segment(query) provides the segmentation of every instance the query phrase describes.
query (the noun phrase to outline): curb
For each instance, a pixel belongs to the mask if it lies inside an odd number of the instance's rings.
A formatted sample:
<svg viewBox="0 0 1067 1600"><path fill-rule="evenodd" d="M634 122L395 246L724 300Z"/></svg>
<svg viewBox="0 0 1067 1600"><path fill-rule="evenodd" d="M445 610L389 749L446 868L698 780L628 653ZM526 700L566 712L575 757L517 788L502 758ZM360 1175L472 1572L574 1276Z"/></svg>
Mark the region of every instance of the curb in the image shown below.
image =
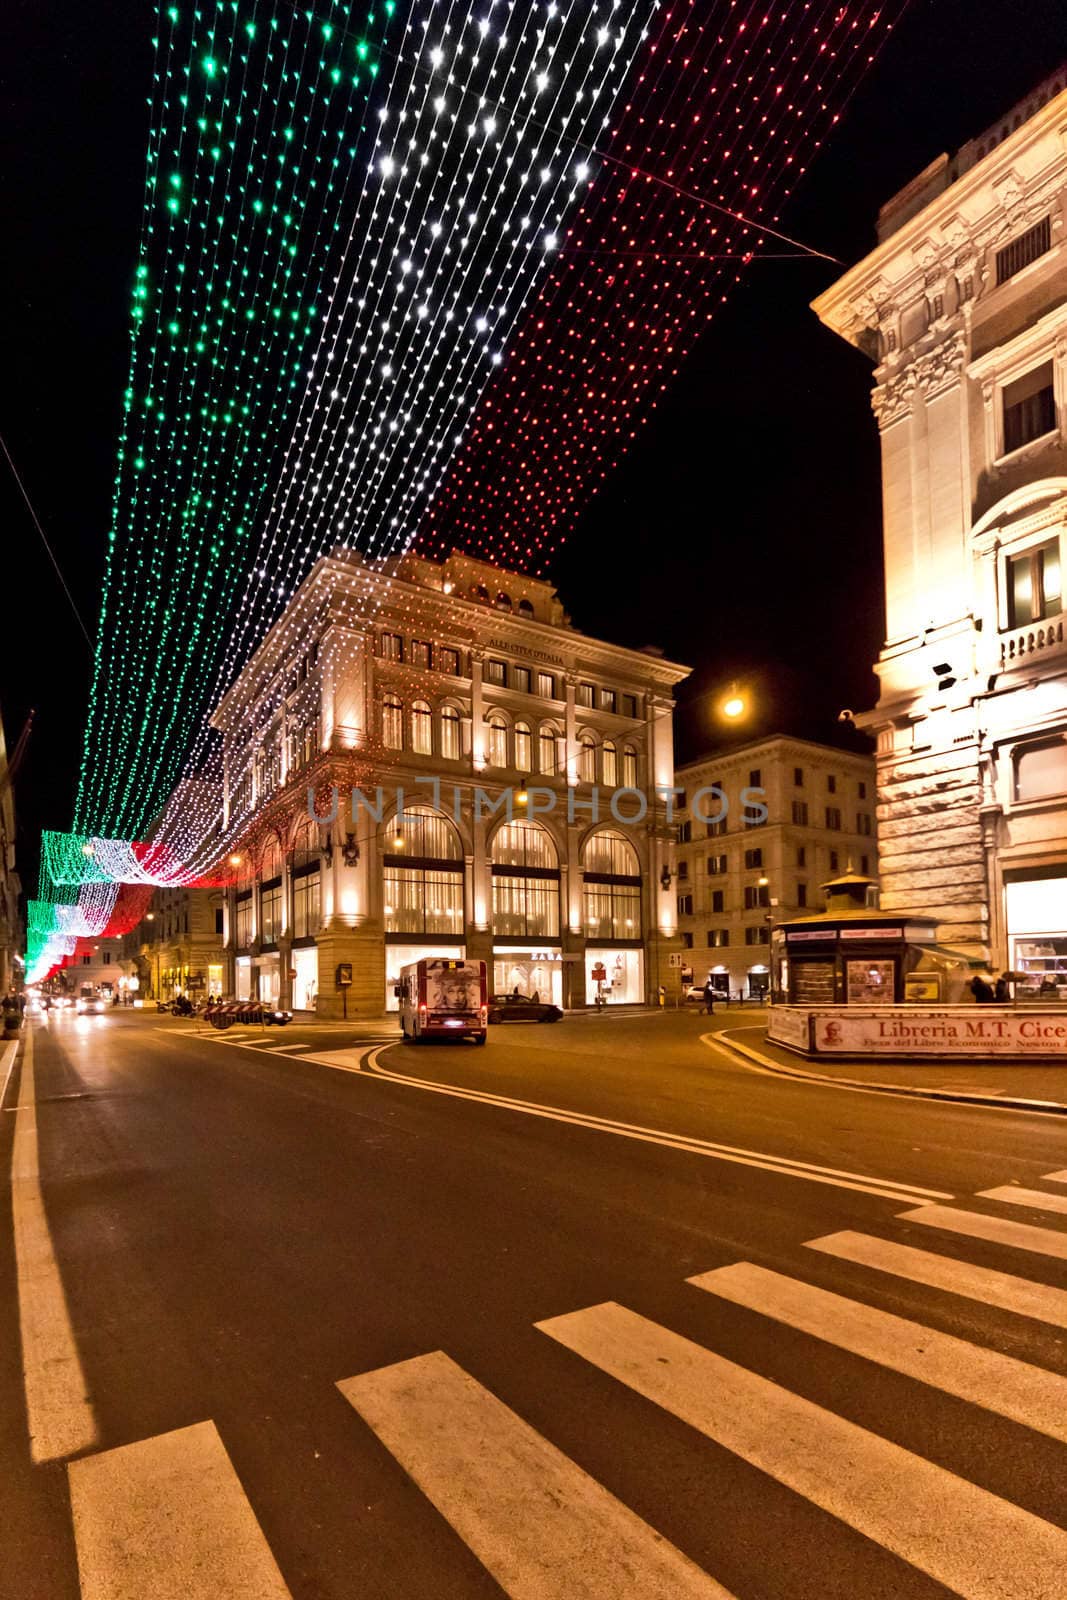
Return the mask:
<svg viewBox="0 0 1067 1600"><path fill-rule="evenodd" d="M826 1086L893 1095L900 1097L968 1105L993 1109L1006 1109L1041 1114L1067 1116L1067 1104L1059 1102L974 1094L966 1092L895 1083L882 1083L827 1076L792 1067L761 1054L750 1046L729 1038L726 1030L720 1033L701 1035L703 1041L721 1042L723 1047L745 1058L769 1073Z"/></svg>

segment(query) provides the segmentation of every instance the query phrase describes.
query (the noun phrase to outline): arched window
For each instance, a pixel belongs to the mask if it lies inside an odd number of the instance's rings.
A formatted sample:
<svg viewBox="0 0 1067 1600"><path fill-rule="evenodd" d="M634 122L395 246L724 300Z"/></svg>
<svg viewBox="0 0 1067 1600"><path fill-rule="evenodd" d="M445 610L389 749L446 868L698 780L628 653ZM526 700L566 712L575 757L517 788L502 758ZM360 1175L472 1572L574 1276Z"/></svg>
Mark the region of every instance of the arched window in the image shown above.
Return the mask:
<svg viewBox="0 0 1067 1600"><path fill-rule="evenodd" d="M472 584L470 587L470 594L473 599L486 602L490 599L489 592L484 585Z"/></svg>
<svg viewBox="0 0 1067 1600"><path fill-rule="evenodd" d="M597 749L595 736L588 731L581 734L579 742L578 773L579 781L587 783L596 783L597 770Z"/></svg>
<svg viewBox="0 0 1067 1600"><path fill-rule="evenodd" d="M532 743L530 727L525 722L517 722L514 729L514 764L516 769L521 772L532 772Z"/></svg>
<svg viewBox="0 0 1067 1600"><path fill-rule="evenodd" d="M489 765L495 767L508 767L508 727L506 719L499 713L492 713L486 719L488 728L487 759Z"/></svg>
<svg viewBox="0 0 1067 1600"><path fill-rule="evenodd" d="M312 937L318 931L321 921L321 872L319 842L311 821L307 821L298 829L294 845L292 871L293 917L293 939L298 940Z"/></svg>
<svg viewBox="0 0 1067 1600"><path fill-rule="evenodd" d="M424 700L415 700L412 705L411 714L411 748L415 753L428 755L432 753L432 713L430 705Z"/></svg>
<svg viewBox="0 0 1067 1600"><path fill-rule="evenodd" d="M463 858L458 833L448 817L429 806L406 806L386 834L383 892L386 934L461 935L463 928Z"/></svg>
<svg viewBox="0 0 1067 1600"><path fill-rule="evenodd" d="M495 608L511 612L513 608L512 600L506 592L498 592L495 598Z"/></svg>
<svg viewBox="0 0 1067 1600"><path fill-rule="evenodd" d="M623 750L622 765L622 778L623 786L633 788L638 787L638 760L636 751L631 745L626 745Z"/></svg>
<svg viewBox="0 0 1067 1600"><path fill-rule="evenodd" d="M542 725L539 731L539 771L544 775L551 776L557 774L557 747L558 735L556 729L548 725Z"/></svg>
<svg viewBox="0 0 1067 1600"><path fill-rule="evenodd" d="M382 714L382 736L384 748L398 750L403 749L403 705L399 698L394 695L387 695L383 701Z"/></svg>
<svg viewBox="0 0 1067 1600"><path fill-rule="evenodd" d="M602 830L590 836L583 849L583 908L584 930L587 939L619 942L639 939L641 931L641 883L639 859L635 847L624 835L613 830Z"/></svg>
<svg viewBox="0 0 1067 1600"><path fill-rule="evenodd" d="M531 619L534 615L534 606L527 598L523 598L519 601L517 609L520 616Z"/></svg>
<svg viewBox="0 0 1067 1600"><path fill-rule="evenodd" d="M607 787L615 787L618 783L618 766L617 747L613 741L607 740L602 747L602 783Z"/></svg>
<svg viewBox="0 0 1067 1600"><path fill-rule="evenodd" d="M440 754L444 759L459 760L461 753L461 714L455 707L446 706L441 710L440 729Z"/></svg>
<svg viewBox="0 0 1067 1600"><path fill-rule="evenodd" d="M550 836L539 823L527 819L519 819L501 826L493 837L491 849L493 885L493 931L495 936L506 938L556 938L559 934L560 875L557 852Z"/></svg>

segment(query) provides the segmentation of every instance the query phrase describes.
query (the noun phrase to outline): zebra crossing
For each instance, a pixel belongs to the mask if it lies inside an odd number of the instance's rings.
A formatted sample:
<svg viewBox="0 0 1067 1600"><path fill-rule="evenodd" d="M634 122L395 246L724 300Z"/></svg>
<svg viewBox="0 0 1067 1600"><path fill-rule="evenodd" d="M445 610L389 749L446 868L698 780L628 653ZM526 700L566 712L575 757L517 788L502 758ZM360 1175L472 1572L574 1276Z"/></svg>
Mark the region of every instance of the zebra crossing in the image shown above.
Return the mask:
<svg viewBox="0 0 1067 1600"><path fill-rule="evenodd" d="M734 1459L915 1570L917 1590L929 1579L966 1600L1061 1600L1067 1593L1067 1529L725 1355L620 1303L608 1300L534 1323L589 1390L588 1425L610 1439L604 1381L647 1402L650 1428L665 1414ZM746 1581L728 1590L660 1529L640 1516L542 1432L442 1349L337 1381L355 1417L354 1452L374 1436L497 1584L512 1600L734 1600L755 1600L763 1593L757 1544ZM974 1407L976 1428L989 1416L1029 1430L1034 1449L1067 1445L1067 1377L1052 1368L1063 1361L1060 1339L1050 1334L1047 1368L868 1303L856 1292L831 1291L807 1280L804 1267L835 1261L866 1269L888 1284L936 1291L1019 1318L1031 1341L1067 1327L1067 1291L1031 1276L1067 1256L1067 1238L1055 1189L1008 1186L979 1193L976 1208L930 1205L903 1212L896 1221L929 1232L922 1244L849 1229L807 1240L787 1272L740 1260L687 1278L685 1287L730 1318L734 1307L815 1340L835 1358L861 1357L901 1379ZM280 1600L303 1592L288 1588L214 1423L203 1422L157 1438L83 1457L69 1465L73 1525L83 1600ZM802 1563L834 1560L825 1538L804 1544L796 1556L796 1594L818 1595L820 1576ZM463 1600L464 1580L440 1573L440 1600ZM1047 1217L1042 1224L1021 1221L1013 1212L1027 1207ZM1036 1181L1062 1185L1066 1171ZM908 1600L906 1577L893 1600Z"/></svg>

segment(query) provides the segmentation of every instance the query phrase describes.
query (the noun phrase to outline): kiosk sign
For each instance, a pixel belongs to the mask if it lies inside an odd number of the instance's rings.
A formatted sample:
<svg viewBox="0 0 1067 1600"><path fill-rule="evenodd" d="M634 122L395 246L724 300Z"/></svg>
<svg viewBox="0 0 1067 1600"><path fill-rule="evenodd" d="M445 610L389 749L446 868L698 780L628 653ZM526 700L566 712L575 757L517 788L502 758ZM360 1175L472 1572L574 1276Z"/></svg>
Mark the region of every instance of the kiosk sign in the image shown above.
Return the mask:
<svg viewBox="0 0 1067 1600"><path fill-rule="evenodd" d="M968 1007L957 1010L885 1011L873 1013L847 1009L812 1013L812 1045L817 1054L898 1056L1067 1057L1067 1013L995 1012Z"/></svg>

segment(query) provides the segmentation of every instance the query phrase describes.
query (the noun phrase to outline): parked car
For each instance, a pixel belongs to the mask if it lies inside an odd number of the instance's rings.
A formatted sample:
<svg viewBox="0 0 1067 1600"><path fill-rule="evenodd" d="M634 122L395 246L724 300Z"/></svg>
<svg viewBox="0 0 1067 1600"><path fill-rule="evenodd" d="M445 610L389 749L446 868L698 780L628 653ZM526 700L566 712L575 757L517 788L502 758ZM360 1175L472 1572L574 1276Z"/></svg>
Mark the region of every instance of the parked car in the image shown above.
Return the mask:
<svg viewBox="0 0 1067 1600"><path fill-rule="evenodd" d="M562 1019L564 1013L557 1005L519 994L504 994L490 996L488 1021L492 1024L503 1022L556 1022Z"/></svg>

